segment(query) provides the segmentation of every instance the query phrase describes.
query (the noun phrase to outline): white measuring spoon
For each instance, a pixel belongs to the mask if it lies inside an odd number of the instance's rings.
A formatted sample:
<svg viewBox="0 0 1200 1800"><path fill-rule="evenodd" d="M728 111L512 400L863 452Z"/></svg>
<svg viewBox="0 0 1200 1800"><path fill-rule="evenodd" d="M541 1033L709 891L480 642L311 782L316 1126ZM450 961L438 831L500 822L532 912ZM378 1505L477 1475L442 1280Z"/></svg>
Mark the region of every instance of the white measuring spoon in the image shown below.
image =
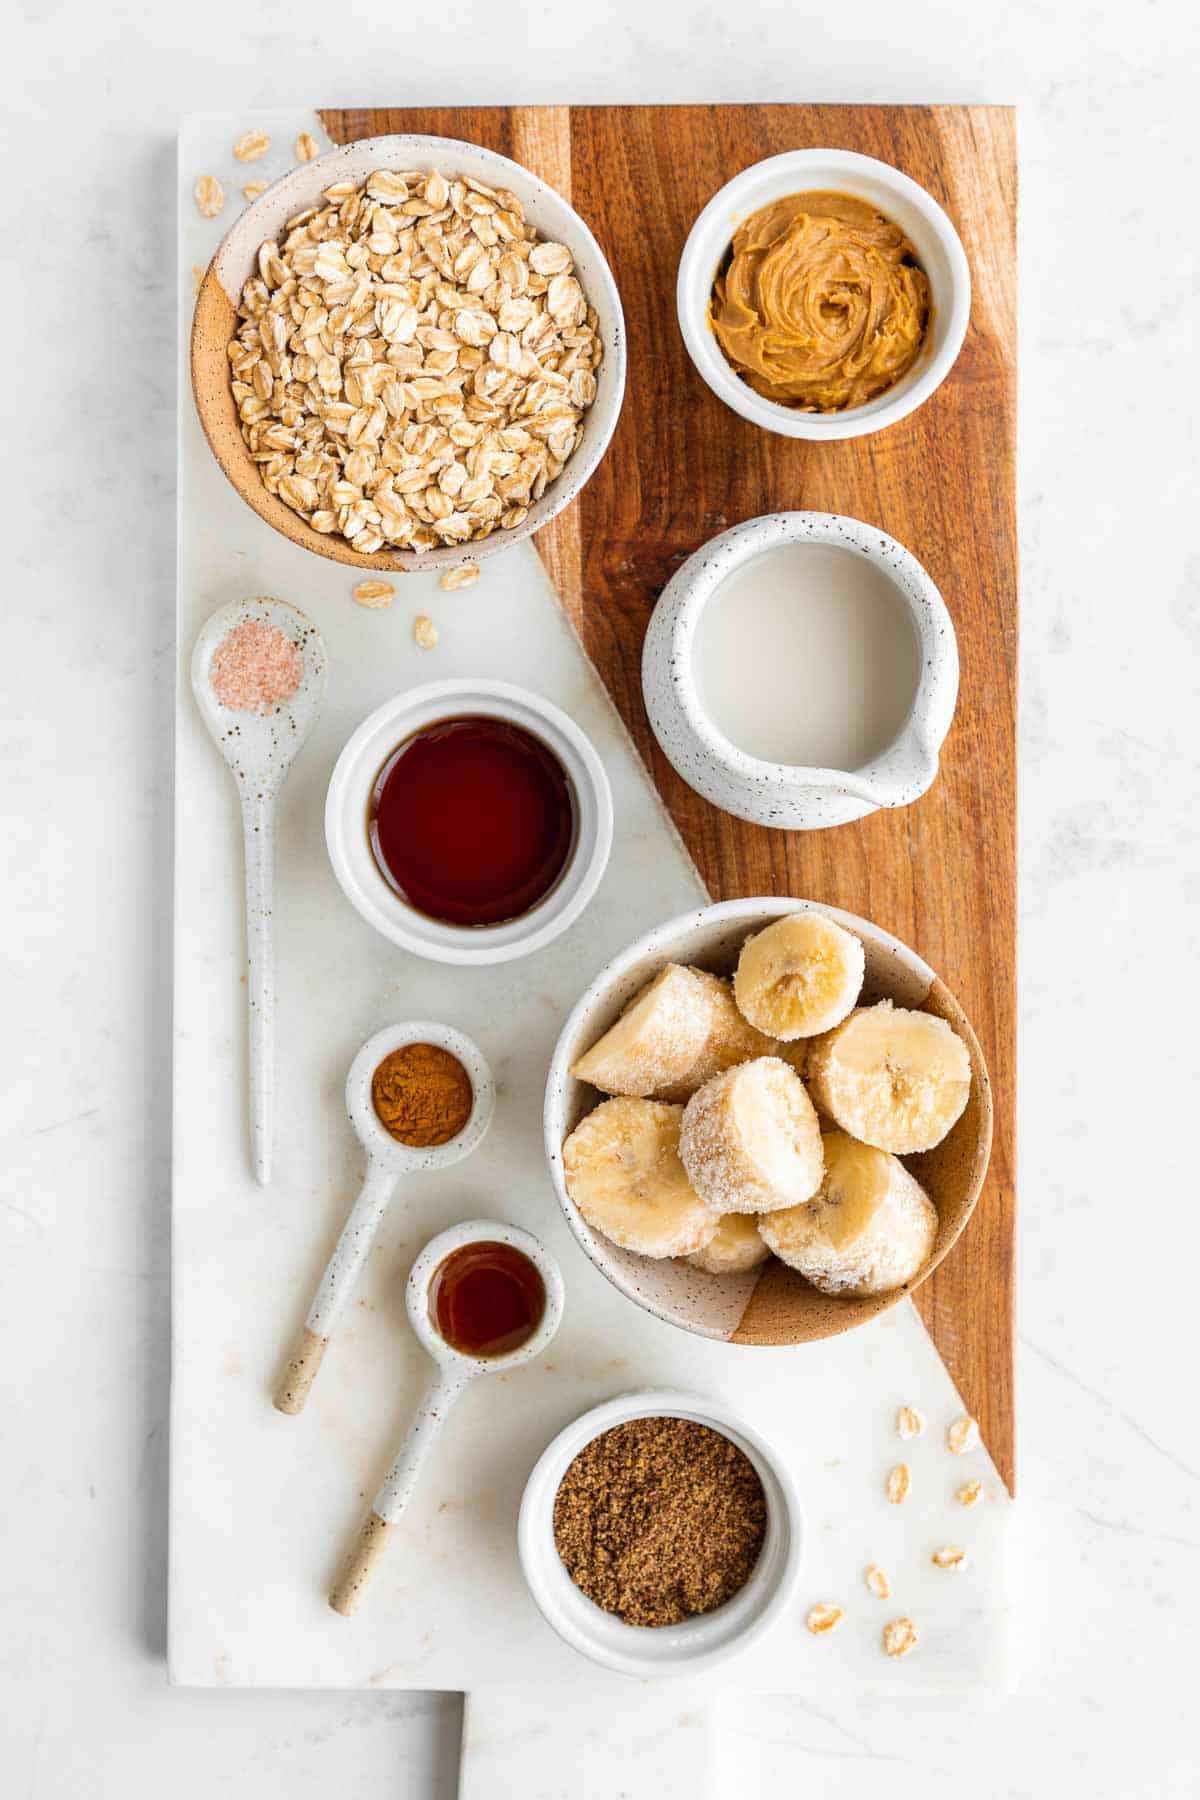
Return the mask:
<svg viewBox="0 0 1200 1800"><path fill-rule="evenodd" d="M249 1110L252 1160L256 1179L264 1186L270 1179L274 1136L275 1026L274 927L274 859L277 801L292 764L316 721L325 691L327 658L319 631L301 611L288 603L264 596L226 604L211 615L196 640L191 663L191 683L203 720L237 782L241 804L245 853L246 929L249 1017ZM211 682L212 658L230 631L249 620L277 628L296 644L303 658L303 675L295 695L268 714L232 710L217 700Z"/></svg>
<svg viewBox="0 0 1200 1800"><path fill-rule="evenodd" d="M299 1340L289 1360L273 1401L278 1411L294 1416L303 1409L332 1333L354 1288L399 1177L447 1168L469 1154L484 1137L494 1108L494 1082L483 1054L469 1038L453 1029L431 1021L408 1021L378 1031L357 1054L347 1077L346 1104L352 1125L368 1156L363 1185L320 1281ZM379 1064L395 1050L412 1043L431 1043L453 1054L466 1069L473 1089L472 1111L460 1133L445 1144L424 1148L405 1145L389 1135L372 1103L372 1077Z"/></svg>
<svg viewBox="0 0 1200 1800"><path fill-rule="evenodd" d="M406 1305L412 1327L437 1367L398 1456L392 1464L328 1599L332 1609L345 1616L355 1613L405 1509L438 1431L454 1403L473 1380L486 1375L509 1371L541 1354L555 1335L563 1314L564 1285L557 1262L531 1234L515 1226L475 1219L447 1229L428 1243L413 1264L406 1288ZM531 1336L514 1350L492 1357L471 1356L449 1346L437 1330L430 1293L439 1268L453 1252L471 1243L501 1243L524 1253L538 1270L546 1293L543 1316Z"/></svg>

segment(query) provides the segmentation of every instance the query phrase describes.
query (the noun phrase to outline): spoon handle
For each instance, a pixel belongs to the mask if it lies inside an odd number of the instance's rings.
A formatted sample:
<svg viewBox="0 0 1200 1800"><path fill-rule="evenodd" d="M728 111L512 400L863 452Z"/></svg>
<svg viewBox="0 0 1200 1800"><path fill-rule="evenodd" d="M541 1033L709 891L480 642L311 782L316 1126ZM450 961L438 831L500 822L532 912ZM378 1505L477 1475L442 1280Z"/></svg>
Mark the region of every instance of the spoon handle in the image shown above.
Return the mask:
<svg viewBox="0 0 1200 1800"><path fill-rule="evenodd" d="M275 798L272 792L245 791L241 797L245 854L247 965L249 1024L249 1110L252 1159L256 1180L264 1186L270 1181L274 1133L275 1037L274 896Z"/></svg>
<svg viewBox="0 0 1200 1800"><path fill-rule="evenodd" d="M300 1338L289 1359L274 1398L276 1409L293 1416L303 1409L333 1331L360 1274L389 1201L396 1176L374 1161L369 1161L365 1180L319 1283Z"/></svg>
<svg viewBox="0 0 1200 1800"><path fill-rule="evenodd" d="M399 1454L391 1466L329 1596L331 1608L346 1617L356 1611L414 1489L421 1470L445 1417L468 1383L469 1375L439 1371L423 1400Z"/></svg>

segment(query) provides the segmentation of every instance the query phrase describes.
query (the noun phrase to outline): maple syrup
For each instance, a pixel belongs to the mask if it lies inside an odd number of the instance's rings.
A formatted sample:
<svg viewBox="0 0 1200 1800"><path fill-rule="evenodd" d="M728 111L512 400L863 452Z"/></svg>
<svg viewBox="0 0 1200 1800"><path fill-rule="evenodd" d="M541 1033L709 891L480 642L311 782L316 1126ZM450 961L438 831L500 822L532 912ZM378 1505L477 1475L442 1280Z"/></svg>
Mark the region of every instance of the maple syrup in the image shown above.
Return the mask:
<svg viewBox="0 0 1200 1800"><path fill-rule="evenodd" d="M470 1242L451 1253L435 1271L430 1288L430 1314L440 1336L452 1348L469 1356L490 1357L505 1355L521 1347L536 1331L545 1312L546 1296L543 1280L534 1262L521 1251L498 1241Z"/></svg>
<svg viewBox="0 0 1200 1800"><path fill-rule="evenodd" d="M576 840L576 814L569 777L554 754L533 734L505 719L471 715L446 719L421 729L395 749L376 777L369 805L368 832L375 860L395 893L430 918L461 926L493 926L529 913L560 879Z"/></svg>

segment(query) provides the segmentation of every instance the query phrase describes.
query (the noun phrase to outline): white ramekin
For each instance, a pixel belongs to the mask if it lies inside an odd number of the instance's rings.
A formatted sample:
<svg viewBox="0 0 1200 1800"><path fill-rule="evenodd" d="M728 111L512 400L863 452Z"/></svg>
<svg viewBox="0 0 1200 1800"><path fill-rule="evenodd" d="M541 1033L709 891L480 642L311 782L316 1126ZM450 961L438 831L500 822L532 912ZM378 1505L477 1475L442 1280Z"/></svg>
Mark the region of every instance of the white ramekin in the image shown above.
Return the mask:
<svg viewBox="0 0 1200 1800"><path fill-rule="evenodd" d="M770 1629L794 1597L802 1562L804 1527L798 1495L787 1467L758 1432L718 1401L676 1392L650 1390L623 1395L591 1410L558 1433L533 1469L523 1495L518 1524L518 1550L528 1589L549 1625L570 1647L600 1666L640 1679L693 1675L744 1650ZM556 1549L553 1527L554 1500L567 1467L586 1445L602 1433L627 1421L654 1416L690 1418L721 1433L745 1453L759 1475L767 1499L768 1525L760 1557L748 1582L726 1605L671 1627L633 1627L596 1606L572 1581Z"/></svg>
<svg viewBox="0 0 1200 1800"><path fill-rule="evenodd" d="M703 545L677 570L658 600L643 644L642 681L649 720L665 756L688 785L722 810L755 823L790 830L821 829L860 818L877 809L909 805L930 788L938 772L938 754L952 721L958 693L959 665L954 624L936 585L910 552L880 529L840 515L799 512L766 515L743 522ZM895 741L863 768L849 771L775 763L747 754L717 729L703 708L694 666L695 640L703 612L721 584L736 570L783 545L826 546L872 562L889 580L908 614L919 650L920 674L906 723Z"/></svg>
<svg viewBox="0 0 1200 1800"><path fill-rule="evenodd" d="M467 965L498 964L531 954L562 934L585 909L601 880L612 845L613 813L609 783L598 754L580 728L560 709L533 692L498 680L452 679L409 690L378 708L357 728L341 752L331 778L325 808L326 843L336 879L359 914L393 943L431 960ZM529 731L549 748L567 773L575 799L576 839L559 881L533 909L513 920L487 927L462 927L432 919L404 903L378 869L368 838L368 805L374 783L386 759L407 737L440 720L471 714L503 719Z"/></svg>
<svg viewBox="0 0 1200 1800"><path fill-rule="evenodd" d="M683 249L677 278L677 311L683 338L696 369L714 393L742 417L776 434L811 440L843 439L881 430L911 413L935 391L952 367L964 339L970 311L970 273L961 241L946 213L924 189L893 166L856 153L830 149L807 149L787 152L752 165L718 191L697 218ZM738 225L766 204L800 192L838 191L869 202L905 231L931 284L933 319L917 363L895 386L864 405L832 414L805 413L763 398L739 378L725 357L710 325L709 305L715 277Z"/></svg>

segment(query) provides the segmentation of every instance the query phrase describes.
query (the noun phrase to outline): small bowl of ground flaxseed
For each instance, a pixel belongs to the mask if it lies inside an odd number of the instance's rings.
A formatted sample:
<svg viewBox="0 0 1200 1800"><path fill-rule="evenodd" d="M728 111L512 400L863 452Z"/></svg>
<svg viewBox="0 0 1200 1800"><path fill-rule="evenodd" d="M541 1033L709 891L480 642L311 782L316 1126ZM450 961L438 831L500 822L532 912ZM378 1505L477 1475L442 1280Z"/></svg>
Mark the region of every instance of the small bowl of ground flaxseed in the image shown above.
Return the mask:
<svg viewBox="0 0 1200 1800"><path fill-rule="evenodd" d="M530 1592L550 1627L570 1646L597 1664L637 1678L690 1675L739 1653L770 1629L794 1593L801 1565L803 1528L799 1500L786 1467L756 1431L716 1402L669 1391L625 1394L590 1411L560 1432L540 1458L526 1485L517 1532L521 1564Z"/></svg>

